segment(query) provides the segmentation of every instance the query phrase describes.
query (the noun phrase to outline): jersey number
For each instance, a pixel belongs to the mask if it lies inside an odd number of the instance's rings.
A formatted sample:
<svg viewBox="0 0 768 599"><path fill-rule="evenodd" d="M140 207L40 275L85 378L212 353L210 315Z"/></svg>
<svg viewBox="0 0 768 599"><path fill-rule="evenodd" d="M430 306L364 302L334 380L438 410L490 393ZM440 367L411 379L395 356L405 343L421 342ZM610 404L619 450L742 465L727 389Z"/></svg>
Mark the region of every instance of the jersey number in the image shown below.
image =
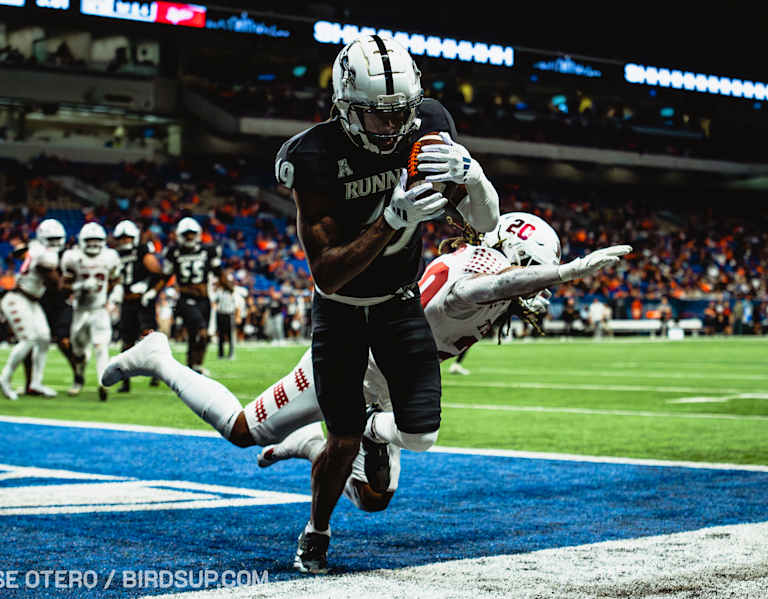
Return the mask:
<svg viewBox="0 0 768 599"><path fill-rule="evenodd" d="M198 284L203 282L204 278L204 263L201 261L187 261L179 263L179 268L182 282L192 284Z"/></svg>
<svg viewBox="0 0 768 599"><path fill-rule="evenodd" d="M275 168L275 173L277 181L290 189L293 187L294 179L294 167L292 163L286 160L279 159L276 163Z"/></svg>
<svg viewBox="0 0 768 599"><path fill-rule="evenodd" d="M536 227L520 219L516 219L508 226L506 230L508 233L517 232L518 237L523 240L527 240L534 231L535 231Z"/></svg>
<svg viewBox="0 0 768 599"><path fill-rule="evenodd" d="M437 261L426 270L419 283L422 308L425 308L429 302L437 293L447 281L449 273L449 268L445 263Z"/></svg>
<svg viewBox="0 0 768 599"><path fill-rule="evenodd" d="M133 279L134 265L133 261L124 262L123 266L124 284L129 285L133 283Z"/></svg>

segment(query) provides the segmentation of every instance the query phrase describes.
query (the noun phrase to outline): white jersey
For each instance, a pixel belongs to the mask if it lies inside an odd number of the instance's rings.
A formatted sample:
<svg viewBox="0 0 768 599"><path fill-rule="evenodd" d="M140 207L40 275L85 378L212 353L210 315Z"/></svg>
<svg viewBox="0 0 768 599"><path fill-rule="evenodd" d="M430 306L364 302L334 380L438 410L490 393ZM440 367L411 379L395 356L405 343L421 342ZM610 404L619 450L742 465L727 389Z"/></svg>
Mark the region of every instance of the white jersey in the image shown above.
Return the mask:
<svg viewBox="0 0 768 599"><path fill-rule="evenodd" d="M30 243L24 260L16 281L16 286L21 290L27 294L38 299L42 297L46 290L45 280L38 268L53 269L57 269L59 260L58 251L56 248L50 248L37 241L33 240Z"/></svg>
<svg viewBox="0 0 768 599"><path fill-rule="evenodd" d="M72 276L79 289L74 293L75 301L74 308L80 310L87 310L105 307L107 302L108 283L120 275L122 264L118 254L114 249L104 248L97 256L87 256L78 246L66 251L62 257L61 268L65 275Z"/></svg>
<svg viewBox="0 0 768 599"><path fill-rule="evenodd" d="M459 280L479 274L495 274L513 265L502 253L488 247L467 245L457 251L438 257L429 264L419 282L422 306L433 333L441 360L457 355L483 337L491 330L493 324L509 307L510 301L506 299L484 305L469 303L463 304L453 297L450 306L448 300L451 290Z"/></svg>

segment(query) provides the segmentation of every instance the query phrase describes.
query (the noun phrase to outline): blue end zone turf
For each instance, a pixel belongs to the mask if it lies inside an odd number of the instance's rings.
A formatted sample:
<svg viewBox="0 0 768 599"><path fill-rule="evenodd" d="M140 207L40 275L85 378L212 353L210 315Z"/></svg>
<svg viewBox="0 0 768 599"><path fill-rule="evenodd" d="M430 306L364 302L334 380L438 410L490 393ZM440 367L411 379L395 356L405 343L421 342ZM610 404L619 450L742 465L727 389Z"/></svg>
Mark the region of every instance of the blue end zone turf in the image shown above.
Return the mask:
<svg viewBox="0 0 768 599"><path fill-rule="evenodd" d="M435 453L419 454L404 452L400 487L387 512L363 514L342 497L332 519L333 535L329 559L335 573L426 564L436 561L523 552L609 540L679 532L712 526L768 520L768 505L764 497L768 473L555 461ZM297 535L308 519L309 502L224 508L30 515L0 515L0 534L3 541L2 571L61 570L97 571L102 586L110 571L136 570L269 570L269 582L298 577L291 568ZM178 481L309 495L309 462L290 460L262 470L255 465L258 448L238 449L221 439L20 424L0 423L0 464L44 468L149 481ZM98 484L111 481L40 478L3 478L0 466L0 512L16 504L14 489L38 485ZM112 589L35 590L35 597L121 597L173 591L169 589ZM237 492L220 491L223 497L239 497ZM0 596L14 596L4 588ZM33 596L20 590L18 596Z"/></svg>

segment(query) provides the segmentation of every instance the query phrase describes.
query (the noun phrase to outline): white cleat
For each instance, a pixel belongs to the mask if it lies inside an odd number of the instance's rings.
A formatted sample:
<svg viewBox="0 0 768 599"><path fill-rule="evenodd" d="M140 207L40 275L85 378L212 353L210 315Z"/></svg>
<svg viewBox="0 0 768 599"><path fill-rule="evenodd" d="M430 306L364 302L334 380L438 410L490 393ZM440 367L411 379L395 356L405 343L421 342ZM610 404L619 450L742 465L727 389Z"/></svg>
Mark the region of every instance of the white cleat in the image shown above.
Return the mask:
<svg viewBox="0 0 768 599"><path fill-rule="evenodd" d="M79 395L82 390L83 386L82 384L78 383L73 383L72 387L69 388L67 392L69 396L75 396Z"/></svg>
<svg viewBox="0 0 768 599"><path fill-rule="evenodd" d="M28 395L40 396L48 398L52 398L57 396L57 392L51 388L41 384L42 385L30 385L27 391Z"/></svg>
<svg viewBox="0 0 768 599"><path fill-rule="evenodd" d="M4 396L8 399L12 401L18 400L18 393L13 389L9 380L3 377L0 377L0 390Z"/></svg>
<svg viewBox="0 0 768 599"><path fill-rule="evenodd" d="M449 374L469 375L470 371L457 362L454 362L449 369Z"/></svg>
<svg viewBox="0 0 768 599"><path fill-rule="evenodd" d="M136 376L153 376L157 374L162 360L171 357L171 351L166 335L159 332L152 332L132 347L111 359L101 375L100 384L105 387L109 387L122 380Z"/></svg>
<svg viewBox="0 0 768 599"><path fill-rule="evenodd" d="M291 433L281 443L265 446L257 457L258 466L263 468L271 466L277 462L294 458L300 458L309 459L308 442L317 441L324 443L325 439L321 427L319 423L313 423L302 427Z"/></svg>

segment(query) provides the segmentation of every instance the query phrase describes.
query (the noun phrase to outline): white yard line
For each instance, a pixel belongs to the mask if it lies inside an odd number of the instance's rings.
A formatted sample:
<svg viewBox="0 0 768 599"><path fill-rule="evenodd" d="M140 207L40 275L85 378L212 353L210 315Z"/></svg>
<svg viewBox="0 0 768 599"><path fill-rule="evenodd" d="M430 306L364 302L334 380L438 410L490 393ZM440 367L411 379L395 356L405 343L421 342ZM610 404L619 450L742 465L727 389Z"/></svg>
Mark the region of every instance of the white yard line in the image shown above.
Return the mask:
<svg viewBox="0 0 768 599"><path fill-rule="evenodd" d="M494 381L459 381L443 377L442 382L442 387L498 388L505 389L548 389L604 391L675 393L720 393L724 394L745 393L763 393L764 389L715 388L705 385L696 387L680 386L623 385L605 384L561 383L513 381L502 382Z"/></svg>
<svg viewBox="0 0 768 599"><path fill-rule="evenodd" d="M714 599L722 597L737 597L741 599L765 599L768 583L768 522L715 527L680 533L605 542L516 554L439 562L420 566L333 576L317 576L245 587L163 595L163 599L380 599L384 597L431 599L589 599L597 597L645 597L649 599ZM333 552L330 562L343 563L344 556Z"/></svg>
<svg viewBox="0 0 768 599"><path fill-rule="evenodd" d="M442 407L447 408L498 411L527 412L538 413L561 413L585 415L597 415L661 418L699 419L750 421L768 421L768 416L704 413L682 412L660 412L640 410L621 410L536 406L520 406L504 404L470 404L454 402L442 402Z"/></svg>
<svg viewBox="0 0 768 599"><path fill-rule="evenodd" d="M707 366L700 368L701 372L693 373L667 372L647 372L637 373L618 370L606 371L598 371L582 369L567 370L556 367L544 368L539 366L531 368L519 364L514 367L506 368L490 368L473 366L471 370L472 375L478 374L496 374L522 376L536 378L532 375L543 375L548 378L564 376L570 377L591 378L597 377L610 378L621 378L644 379L648 378L671 379L702 379L709 380L714 379L752 381L768 381L768 374L757 374L719 373L707 372ZM676 365L671 367L677 369Z"/></svg>
<svg viewBox="0 0 768 599"><path fill-rule="evenodd" d="M456 454L567 461L672 467L737 470L768 472L768 465L729 464L647 459L613 456L597 456L543 452L522 451L502 449L462 448L435 446L429 452ZM26 417L0 416L0 422L20 424L101 430L167 435L199 437L221 438L217 432L209 430L181 429L166 427L83 421L71 421Z"/></svg>

